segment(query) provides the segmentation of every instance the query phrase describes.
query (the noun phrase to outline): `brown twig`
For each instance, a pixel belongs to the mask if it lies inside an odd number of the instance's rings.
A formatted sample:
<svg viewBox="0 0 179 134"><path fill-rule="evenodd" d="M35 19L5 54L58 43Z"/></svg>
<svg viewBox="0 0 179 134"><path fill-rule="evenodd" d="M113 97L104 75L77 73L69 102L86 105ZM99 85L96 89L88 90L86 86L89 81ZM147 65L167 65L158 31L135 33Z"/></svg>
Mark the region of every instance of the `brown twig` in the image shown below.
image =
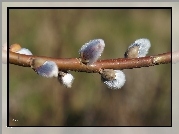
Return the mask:
<svg viewBox="0 0 179 134"><path fill-rule="evenodd" d="M112 69L119 70L136 68L147 67L162 64L166 64L171 62L171 54L170 52L161 54L154 56L150 56L138 58L121 58L115 59L99 60L92 65L86 65L80 62L79 58L55 58L38 56L28 55L19 54L9 51L9 63L12 64L21 66L26 67L31 67L31 64L34 59L39 58L56 62L56 63L59 68L59 70L66 71L70 70L71 71L85 72L94 73L100 73L98 72L102 69Z"/></svg>

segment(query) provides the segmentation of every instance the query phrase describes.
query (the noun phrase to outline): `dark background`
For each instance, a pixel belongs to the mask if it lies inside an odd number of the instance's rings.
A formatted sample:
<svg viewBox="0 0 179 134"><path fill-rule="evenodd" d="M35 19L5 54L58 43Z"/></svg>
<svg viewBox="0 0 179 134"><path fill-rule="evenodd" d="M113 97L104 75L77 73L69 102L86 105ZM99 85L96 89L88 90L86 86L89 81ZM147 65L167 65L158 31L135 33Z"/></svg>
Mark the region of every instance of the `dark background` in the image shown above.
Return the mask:
<svg viewBox="0 0 179 134"><path fill-rule="evenodd" d="M14 65L9 65L9 126L171 126L171 64L160 65L144 68L122 70L126 76L126 84L119 90L114 90L108 89L106 85L101 82L99 74L71 72L75 78L72 88L68 89L61 85L56 78L47 79L38 75L31 69ZM18 43L23 47L30 49L34 55L53 57L66 58L79 57L78 51L82 45L92 39L101 38L105 41L105 49L100 59L121 58L129 45L139 38L148 38L151 42L151 48L148 55L155 55L171 51L171 9L10 9L9 16L9 44ZM14 121L14 119L19 121Z"/></svg>

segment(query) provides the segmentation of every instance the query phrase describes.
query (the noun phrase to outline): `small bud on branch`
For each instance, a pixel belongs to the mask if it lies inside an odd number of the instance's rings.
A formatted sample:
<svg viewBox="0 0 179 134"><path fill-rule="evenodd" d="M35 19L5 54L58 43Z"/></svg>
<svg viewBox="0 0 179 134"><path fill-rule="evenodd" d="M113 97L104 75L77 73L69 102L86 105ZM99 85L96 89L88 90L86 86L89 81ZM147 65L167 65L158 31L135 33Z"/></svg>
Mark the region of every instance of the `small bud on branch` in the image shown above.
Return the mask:
<svg viewBox="0 0 179 134"><path fill-rule="evenodd" d="M58 75L58 67L55 62L51 61L47 61L43 59L37 58L33 60L32 61L31 66L34 71L38 74L44 77L48 78L57 77Z"/></svg>
<svg viewBox="0 0 179 134"><path fill-rule="evenodd" d="M93 39L95 40L91 40L87 43L84 44L86 45L83 45L79 51L80 57L81 62L85 64L90 65L97 61L101 55L104 49L105 45L104 40L100 39Z"/></svg>
<svg viewBox="0 0 179 134"><path fill-rule="evenodd" d="M72 87L72 82L73 84L74 79L73 75L67 72L65 72L59 71L58 75L58 79L60 83L64 85L65 87L70 88Z"/></svg>
<svg viewBox="0 0 179 134"><path fill-rule="evenodd" d="M134 58L145 57L147 54L151 46L150 42L149 40L145 38L140 38L142 39L137 39L135 42L130 45L124 55L125 58Z"/></svg>
<svg viewBox="0 0 179 134"><path fill-rule="evenodd" d="M99 73L101 73L101 80L106 84L108 88L113 89L119 89L125 84L126 78L125 80L125 75L122 71L118 70L107 69L103 69L105 70ZM113 76L115 77L110 77Z"/></svg>
<svg viewBox="0 0 179 134"><path fill-rule="evenodd" d="M19 44L15 43L17 44L12 44L9 49L9 51L15 52L16 53L28 55L32 55L31 51L26 48L22 48Z"/></svg>

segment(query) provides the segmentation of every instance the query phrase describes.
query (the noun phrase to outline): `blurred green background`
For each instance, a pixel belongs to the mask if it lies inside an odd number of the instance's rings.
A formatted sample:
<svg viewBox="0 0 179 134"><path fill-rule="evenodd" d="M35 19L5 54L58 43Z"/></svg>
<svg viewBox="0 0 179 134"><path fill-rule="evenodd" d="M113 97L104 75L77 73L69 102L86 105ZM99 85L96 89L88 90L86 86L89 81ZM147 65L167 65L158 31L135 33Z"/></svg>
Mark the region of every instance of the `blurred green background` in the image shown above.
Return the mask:
<svg viewBox="0 0 179 134"><path fill-rule="evenodd" d="M99 74L71 72L75 78L72 88L68 89L61 85L56 78L49 79L39 76L30 68L22 67L10 64L9 69L9 118L10 126L171 126L171 64L160 65L144 68L122 70L126 76L126 84L119 90L114 90L108 89L106 85L102 83ZM105 41L105 49L100 59L121 58L129 45L139 38L148 38L151 42L152 46L148 55L155 55L171 51L171 10L167 9L10 9L9 14L9 44L18 43L23 47L30 49L34 55L64 58L72 58L79 57L78 51L82 45L92 39L101 38Z"/></svg>

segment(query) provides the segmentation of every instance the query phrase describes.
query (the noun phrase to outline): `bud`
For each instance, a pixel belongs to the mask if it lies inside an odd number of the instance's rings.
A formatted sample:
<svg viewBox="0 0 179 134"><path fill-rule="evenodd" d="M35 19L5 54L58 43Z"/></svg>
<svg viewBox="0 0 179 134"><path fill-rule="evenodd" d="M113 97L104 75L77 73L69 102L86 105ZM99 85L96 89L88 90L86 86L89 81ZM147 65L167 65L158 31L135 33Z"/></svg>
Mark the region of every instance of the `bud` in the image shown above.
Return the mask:
<svg viewBox="0 0 179 134"><path fill-rule="evenodd" d="M132 44L130 45L124 55L125 58L134 58L145 57L147 55L149 48L150 50L151 45L149 40L144 38L142 38L137 40Z"/></svg>
<svg viewBox="0 0 179 134"><path fill-rule="evenodd" d="M116 72L112 69L102 69L104 70L100 70L101 77L106 80L114 80L116 76L115 73Z"/></svg>
<svg viewBox="0 0 179 134"><path fill-rule="evenodd" d="M21 44L14 43L16 44L12 44L9 48L9 51L16 52L22 49L23 48L19 45Z"/></svg>
<svg viewBox="0 0 179 134"><path fill-rule="evenodd" d="M37 58L33 60L31 64L31 66L36 73L41 76L48 78L57 77L58 75L58 67L55 62L51 61L46 61L42 59L38 58Z"/></svg>
<svg viewBox="0 0 179 134"><path fill-rule="evenodd" d="M28 55L32 55L31 51L25 48L20 48L22 47L18 44L12 44L9 49L11 51L16 53Z"/></svg>
<svg viewBox="0 0 179 134"><path fill-rule="evenodd" d="M113 89L117 89L121 88L124 84L126 80L125 78L125 74L121 71L120 70L116 70L108 69L109 70L105 69L107 70L100 72L101 74L101 80L106 84L108 88Z"/></svg>
<svg viewBox="0 0 179 134"><path fill-rule="evenodd" d="M25 48L22 48L22 49L16 52L16 53L28 55L32 55L31 51Z"/></svg>
<svg viewBox="0 0 179 134"><path fill-rule="evenodd" d="M125 53L125 58L137 58L140 56L138 54L139 50L139 46L133 46L129 48Z"/></svg>
<svg viewBox="0 0 179 134"><path fill-rule="evenodd" d="M66 72L59 71L58 78L59 82L65 86L65 87L70 88L72 87L72 84L74 80L74 78L70 73Z"/></svg>
<svg viewBox="0 0 179 134"><path fill-rule="evenodd" d="M84 44L79 51L80 56L81 60L81 62L85 64L90 65L97 61L101 55L104 49L105 45L104 40L100 39L96 39L89 41L90 42Z"/></svg>

